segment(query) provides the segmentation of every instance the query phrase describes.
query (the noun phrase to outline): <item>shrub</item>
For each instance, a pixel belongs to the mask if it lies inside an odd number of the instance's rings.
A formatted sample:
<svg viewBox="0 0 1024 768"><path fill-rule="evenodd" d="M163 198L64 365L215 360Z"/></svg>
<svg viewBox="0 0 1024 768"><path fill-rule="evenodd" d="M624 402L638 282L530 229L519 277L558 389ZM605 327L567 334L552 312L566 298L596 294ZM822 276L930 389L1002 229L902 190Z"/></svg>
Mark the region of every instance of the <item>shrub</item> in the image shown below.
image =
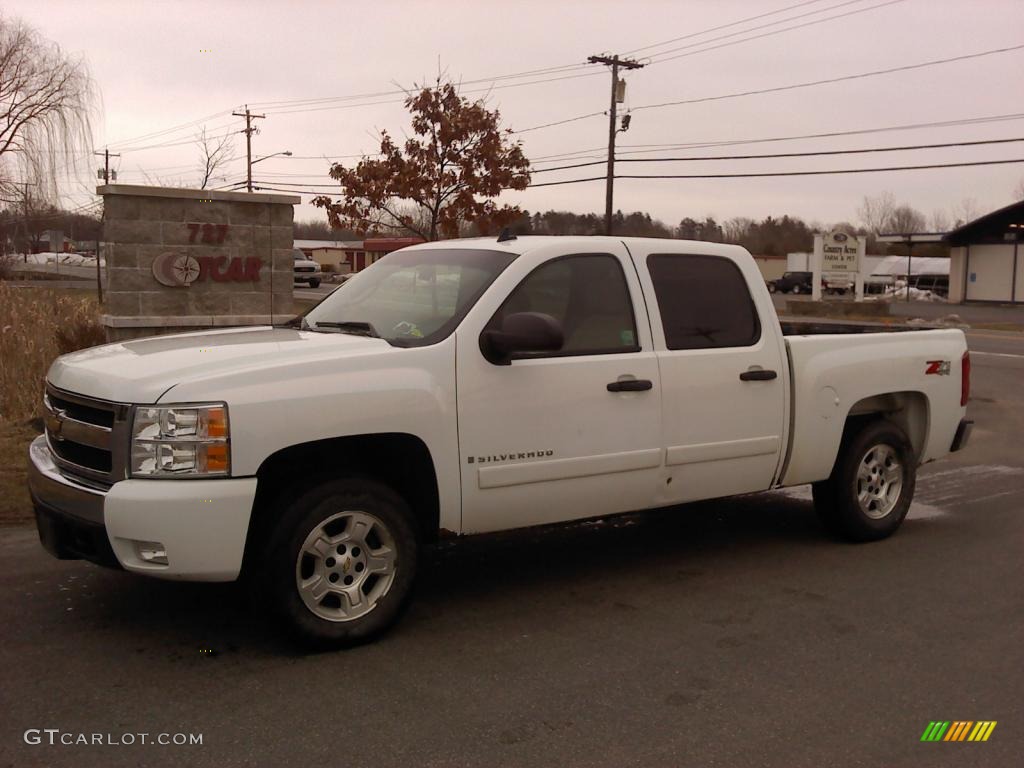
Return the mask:
<svg viewBox="0 0 1024 768"><path fill-rule="evenodd" d="M92 297L72 295L44 289L12 287L9 283L0 282L0 419L23 421L39 415L45 376L53 360L62 354L105 342L103 329L99 322L96 302Z"/></svg>
<svg viewBox="0 0 1024 768"><path fill-rule="evenodd" d="M0 281L11 279L12 275L12 270L11 266L14 260L14 254L0 254Z"/></svg>

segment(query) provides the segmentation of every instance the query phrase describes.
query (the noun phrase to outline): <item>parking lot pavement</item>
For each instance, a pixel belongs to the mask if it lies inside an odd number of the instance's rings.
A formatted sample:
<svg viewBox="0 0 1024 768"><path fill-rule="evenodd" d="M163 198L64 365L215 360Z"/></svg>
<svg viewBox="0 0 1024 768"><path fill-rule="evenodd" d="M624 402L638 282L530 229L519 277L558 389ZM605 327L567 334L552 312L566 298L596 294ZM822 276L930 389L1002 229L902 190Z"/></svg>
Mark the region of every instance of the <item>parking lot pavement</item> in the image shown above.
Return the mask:
<svg viewBox="0 0 1024 768"><path fill-rule="evenodd" d="M338 288L342 284L327 283L323 283L316 288L311 288L307 286L295 286L294 291L295 298L306 303L320 301Z"/></svg>
<svg viewBox="0 0 1024 768"><path fill-rule="evenodd" d="M416 602L397 629L377 643L345 652L301 656L258 620L237 586L163 583L46 556L29 529L0 531L0 622L3 626L0 765L145 765L618 766L1015 766L1024 752L1024 557L1024 458L1019 447L1024 428L1024 341L971 333L974 360L973 441L964 452L921 469L915 504L902 530L887 542L845 545L822 536L804 487L544 531L530 531L451 544L431 554ZM23 733L30 728L56 728L75 734L202 733L202 746L56 746L24 744ZM933 720L997 720L987 743L921 743L922 731Z"/></svg>

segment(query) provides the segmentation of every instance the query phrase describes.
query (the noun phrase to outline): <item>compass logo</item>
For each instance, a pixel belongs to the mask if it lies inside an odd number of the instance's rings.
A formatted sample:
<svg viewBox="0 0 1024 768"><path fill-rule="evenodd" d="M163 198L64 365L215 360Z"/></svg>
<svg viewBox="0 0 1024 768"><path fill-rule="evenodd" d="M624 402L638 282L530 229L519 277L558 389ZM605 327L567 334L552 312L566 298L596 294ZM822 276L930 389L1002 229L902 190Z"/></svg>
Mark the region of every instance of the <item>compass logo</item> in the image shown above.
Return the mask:
<svg viewBox="0 0 1024 768"><path fill-rule="evenodd" d="M156 280L162 284L171 287L187 287L199 277L201 270L199 262L191 255L168 252L155 257L152 266L152 271Z"/></svg>

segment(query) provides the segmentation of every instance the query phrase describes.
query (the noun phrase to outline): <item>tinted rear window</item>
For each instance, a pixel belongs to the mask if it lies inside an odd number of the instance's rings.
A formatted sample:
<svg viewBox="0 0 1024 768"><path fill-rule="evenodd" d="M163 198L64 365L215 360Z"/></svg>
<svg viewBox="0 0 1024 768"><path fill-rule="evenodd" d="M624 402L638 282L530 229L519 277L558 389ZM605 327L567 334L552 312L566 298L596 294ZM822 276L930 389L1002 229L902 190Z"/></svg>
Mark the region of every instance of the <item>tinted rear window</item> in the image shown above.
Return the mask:
<svg viewBox="0 0 1024 768"><path fill-rule="evenodd" d="M742 273L731 260L716 256L669 254L651 254L646 261L654 286L668 349L677 350L751 346L759 340L761 331L758 316Z"/></svg>

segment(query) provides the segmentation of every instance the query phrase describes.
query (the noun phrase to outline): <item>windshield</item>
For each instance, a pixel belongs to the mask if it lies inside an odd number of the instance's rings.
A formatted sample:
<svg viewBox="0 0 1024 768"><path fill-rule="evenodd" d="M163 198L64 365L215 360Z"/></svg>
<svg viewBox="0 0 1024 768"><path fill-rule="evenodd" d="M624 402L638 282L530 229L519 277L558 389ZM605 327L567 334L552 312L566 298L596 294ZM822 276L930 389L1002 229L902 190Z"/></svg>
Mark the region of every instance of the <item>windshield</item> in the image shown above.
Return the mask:
<svg viewBox="0 0 1024 768"><path fill-rule="evenodd" d="M513 259L516 255L498 251L460 249L412 249L392 253L355 275L305 316L303 326L315 331L352 333L381 337L396 346L421 346L435 343L448 336L490 284Z"/></svg>

